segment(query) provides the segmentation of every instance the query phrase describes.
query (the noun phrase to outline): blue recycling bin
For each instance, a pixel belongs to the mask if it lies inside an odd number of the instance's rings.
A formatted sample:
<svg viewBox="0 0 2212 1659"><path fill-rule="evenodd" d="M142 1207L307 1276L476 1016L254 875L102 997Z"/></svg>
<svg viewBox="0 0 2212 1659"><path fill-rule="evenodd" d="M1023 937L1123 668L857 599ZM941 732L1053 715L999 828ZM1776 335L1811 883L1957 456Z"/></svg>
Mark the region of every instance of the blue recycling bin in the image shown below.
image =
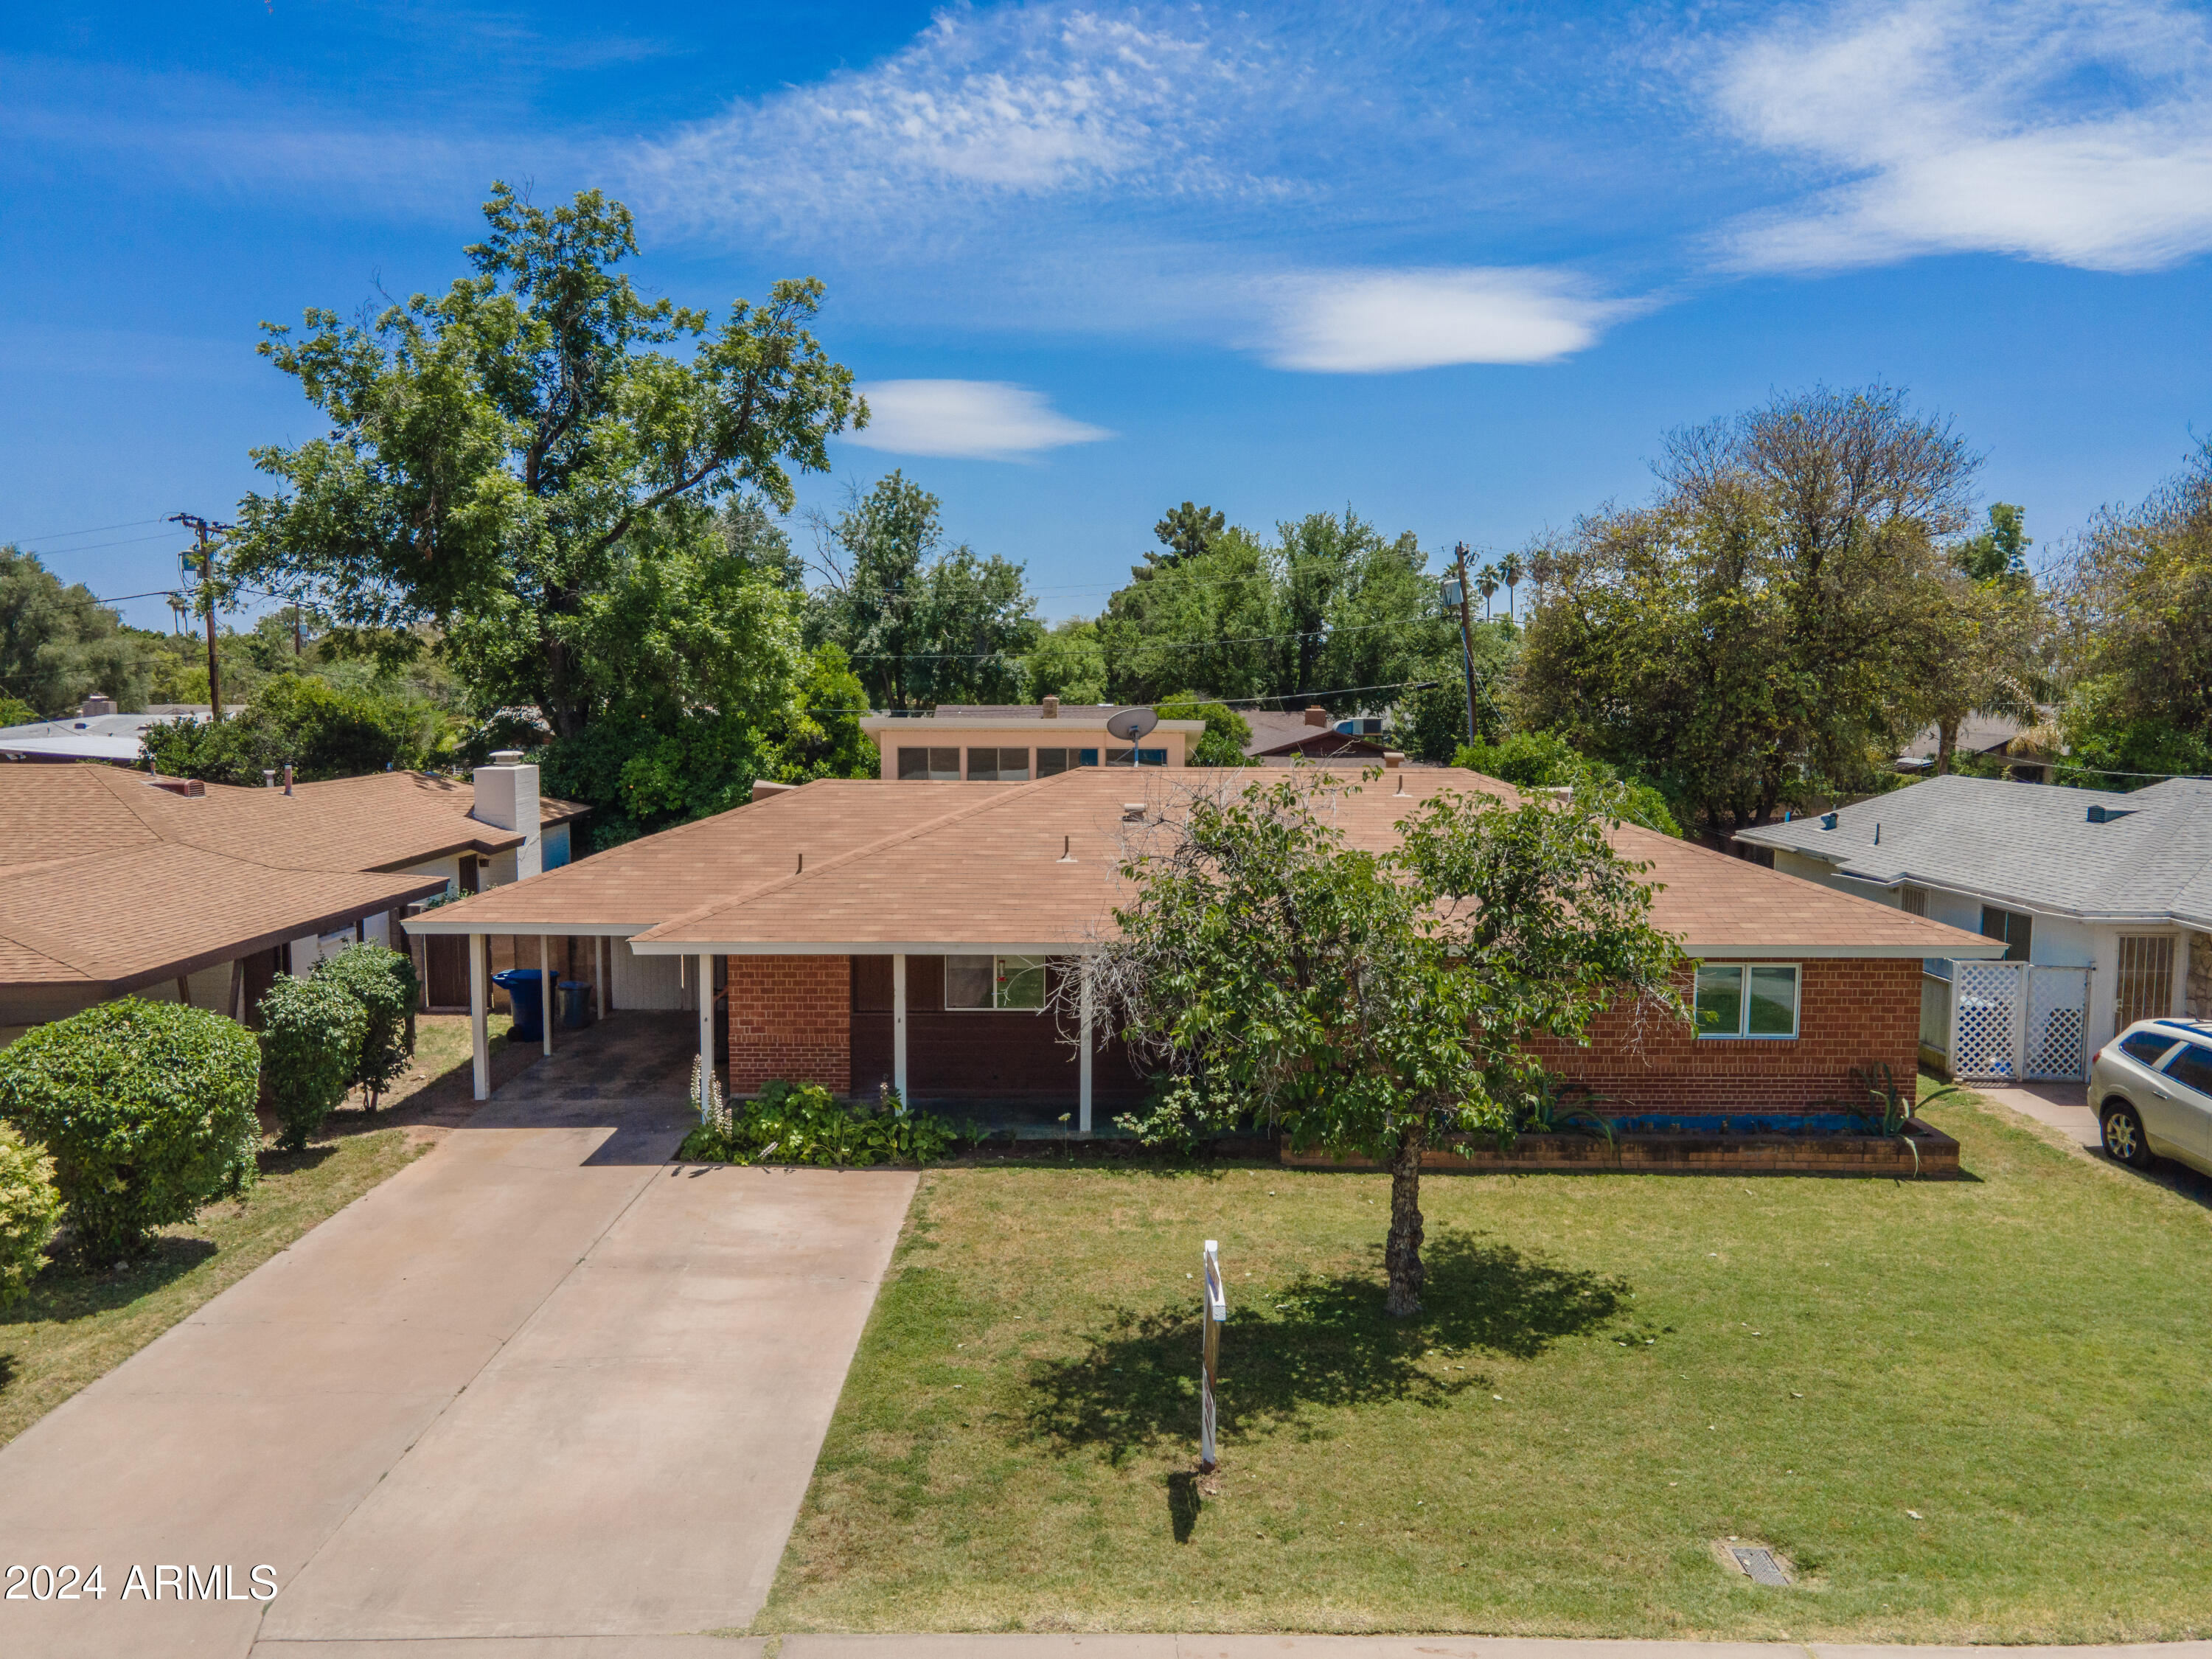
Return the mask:
<svg viewBox="0 0 2212 1659"><path fill-rule="evenodd" d="M544 1036L541 970L534 969L505 970L492 975L492 982L508 995L514 1019L509 1040L520 1042L541 1042Z"/></svg>

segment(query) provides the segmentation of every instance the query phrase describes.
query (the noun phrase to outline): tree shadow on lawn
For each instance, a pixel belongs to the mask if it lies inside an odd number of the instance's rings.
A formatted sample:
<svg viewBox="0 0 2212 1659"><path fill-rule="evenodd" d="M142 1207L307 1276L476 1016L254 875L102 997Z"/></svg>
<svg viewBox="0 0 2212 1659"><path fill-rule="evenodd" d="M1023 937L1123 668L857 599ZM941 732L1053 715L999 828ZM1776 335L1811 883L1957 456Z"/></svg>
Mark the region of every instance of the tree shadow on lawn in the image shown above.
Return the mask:
<svg viewBox="0 0 2212 1659"><path fill-rule="evenodd" d="M1626 1281L1529 1260L1516 1250L1455 1230L1437 1229L1423 1249L1427 1274L1420 1318L1401 1322L1385 1315L1380 1267L1330 1276L1304 1275L1267 1298L1267 1306L1233 1308L1222 1335L1221 1384L1216 1397L1224 1442L1297 1426L1310 1411L1404 1401L1440 1407L1466 1391L1491 1386L1485 1371L1446 1369L1476 1354L1533 1358L1559 1340L1595 1330L1625 1308ZM1036 1363L1029 1374L1029 1429L1063 1451L1102 1450L1115 1462L1168 1439L1188 1440L1195 1420L1196 1372L1202 1334L1195 1306L1149 1311L1120 1308L1080 1355ZM1194 1516L1195 1492L1184 1498Z"/></svg>
<svg viewBox="0 0 2212 1659"><path fill-rule="evenodd" d="M121 1308L185 1275L215 1255L219 1247L209 1239L158 1233L149 1255L104 1269L87 1269L66 1252L66 1240L57 1241L65 1252L52 1260L30 1281L29 1294L0 1315L0 1331L10 1325L44 1322L64 1322Z"/></svg>

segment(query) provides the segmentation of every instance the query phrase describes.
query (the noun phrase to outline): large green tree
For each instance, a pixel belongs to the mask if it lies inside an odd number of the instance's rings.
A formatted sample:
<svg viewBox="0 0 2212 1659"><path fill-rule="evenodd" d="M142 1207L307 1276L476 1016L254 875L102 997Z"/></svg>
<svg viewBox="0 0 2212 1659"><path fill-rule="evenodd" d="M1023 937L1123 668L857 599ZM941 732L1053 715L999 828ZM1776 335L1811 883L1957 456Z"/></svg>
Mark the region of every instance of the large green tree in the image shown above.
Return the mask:
<svg viewBox="0 0 2212 1659"><path fill-rule="evenodd" d="M357 323L311 309L302 337L271 325L261 349L331 422L327 436L254 452L277 489L245 499L225 565L233 581L309 594L341 634L406 655L428 623L483 707L533 705L562 738L648 691L662 714L703 706L757 712L795 696L799 641L794 607L771 574L731 553L712 507L747 489L787 512L793 500L789 469L826 470L828 436L866 417L848 371L829 359L806 329L823 290L815 280L777 283L764 306L737 301L717 326L705 313L644 297L617 267L637 251L630 213L592 190L548 211L496 184L485 209L488 234L466 252L474 273Z"/></svg>
<svg viewBox="0 0 2212 1659"><path fill-rule="evenodd" d="M914 708L954 702L1008 702L1024 696L1023 660L1045 637L1020 566L995 555L982 557L965 544L945 548L940 501L896 470L854 500L825 529L822 558L826 584L816 594L813 628L821 638L843 649L877 708Z"/></svg>
<svg viewBox="0 0 2212 1659"><path fill-rule="evenodd" d="M1613 801L1601 791L1510 806L1492 796L1439 791L1406 816L1398 847L1382 854L1349 845L1329 802L1349 781L1307 774L1239 791L1193 791L1131 844L1124 865L1137 896L1115 913L1117 936L1069 979L1069 998L1086 982L1133 1051L1160 1065L1168 1081L1149 1114L1128 1123L1151 1140L1185 1140L1254 1122L1280 1127L1294 1145L1369 1155L1391 1170L1392 1207L1385 1251L1389 1313L1417 1314L1424 1276L1419 1186L1422 1154L1443 1135L1515 1131L1550 1085L1532 1045L1540 1034L1576 1042L1607 1005L1645 997L1680 1015L1674 942L1649 926L1651 890L1610 845Z"/></svg>
<svg viewBox="0 0 2212 1659"><path fill-rule="evenodd" d="M146 653L121 626L118 613L100 603L82 584L65 585L45 568L38 556L11 544L0 546L0 694L29 706L38 718L53 719L75 711L88 692L104 692L125 711L144 708L152 676Z"/></svg>
<svg viewBox="0 0 2212 1659"><path fill-rule="evenodd" d="M2112 774L2064 774L2068 780L2100 787L2128 787L2150 780L2121 777L2126 772L2201 772L2212 769L2212 440L2191 454L2184 471L2133 507L2112 507L2097 514L2060 568L2056 590L2063 668L2069 686L2060 720L2077 764L2114 769Z"/></svg>
<svg viewBox="0 0 2212 1659"><path fill-rule="evenodd" d="M1887 758L1922 717L1915 674L1942 642L1949 547L1966 525L1967 493L1977 461L1947 422L1914 413L1893 387L1789 394L1743 415L1671 435L1657 468L1661 488L1646 506L1599 510L1528 560L1537 586L1523 661L1522 721L1565 733L1580 750L1650 778L1666 792L1687 828L1717 845L1782 811L1876 785Z"/></svg>

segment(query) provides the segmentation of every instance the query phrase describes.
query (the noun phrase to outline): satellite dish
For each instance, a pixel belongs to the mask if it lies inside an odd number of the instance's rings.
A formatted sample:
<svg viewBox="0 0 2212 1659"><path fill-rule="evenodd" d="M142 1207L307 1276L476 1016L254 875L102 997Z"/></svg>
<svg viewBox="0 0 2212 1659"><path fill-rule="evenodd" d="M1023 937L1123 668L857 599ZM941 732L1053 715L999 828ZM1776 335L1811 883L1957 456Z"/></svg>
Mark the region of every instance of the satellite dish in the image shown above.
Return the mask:
<svg viewBox="0 0 2212 1659"><path fill-rule="evenodd" d="M1120 709L1109 717L1106 725L1109 734L1133 744L1158 726L1158 717L1155 710L1148 707L1132 707Z"/></svg>

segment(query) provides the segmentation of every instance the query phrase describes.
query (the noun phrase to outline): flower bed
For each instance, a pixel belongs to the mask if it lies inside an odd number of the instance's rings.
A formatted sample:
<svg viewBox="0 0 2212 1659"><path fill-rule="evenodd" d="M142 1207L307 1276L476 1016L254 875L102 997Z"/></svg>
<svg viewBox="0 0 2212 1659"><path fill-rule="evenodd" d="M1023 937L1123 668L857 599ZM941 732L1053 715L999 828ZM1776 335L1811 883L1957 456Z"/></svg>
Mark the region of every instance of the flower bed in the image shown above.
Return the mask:
<svg viewBox="0 0 2212 1659"><path fill-rule="evenodd" d="M1899 1136L1856 1132L1843 1114L1815 1114L1793 1119L1777 1115L1719 1117L1627 1118L1617 1121L1612 1142L1591 1133L1522 1133L1502 1148L1494 1139L1470 1137L1426 1151L1424 1172L1599 1171L1731 1175L1769 1174L1951 1179L1960 1176L1958 1142L1925 1122L1911 1120ZM1374 1161L1358 1157L1336 1158L1322 1152L1294 1152L1285 1145L1279 1155L1284 1164L1305 1168L1373 1168Z"/></svg>

